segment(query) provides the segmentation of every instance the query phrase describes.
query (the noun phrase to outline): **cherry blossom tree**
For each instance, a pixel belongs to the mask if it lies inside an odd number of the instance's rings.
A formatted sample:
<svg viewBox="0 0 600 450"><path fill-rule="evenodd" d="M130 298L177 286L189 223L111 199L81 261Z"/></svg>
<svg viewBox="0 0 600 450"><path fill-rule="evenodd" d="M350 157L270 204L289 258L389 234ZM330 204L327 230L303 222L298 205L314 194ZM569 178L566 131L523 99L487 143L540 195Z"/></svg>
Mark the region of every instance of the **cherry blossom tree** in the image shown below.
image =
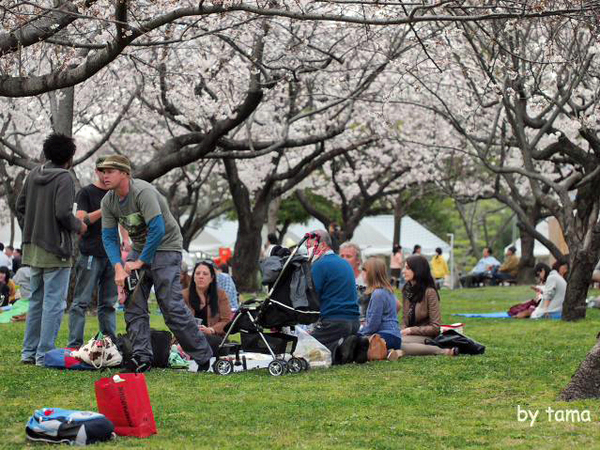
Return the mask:
<svg viewBox="0 0 600 450"><path fill-rule="evenodd" d="M474 157L506 187L502 195L507 204L512 207L526 230L552 249L552 245L537 233L529 216L536 207L556 217L560 224L569 248L571 265L563 314L563 320L574 320L585 317L585 299L592 271L600 253L600 226L598 222L599 199L596 194L600 181L598 126L598 102L599 88L597 52L600 48L593 32L576 21L509 20L492 24L462 24L461 28L445 35L447 53L441 59L446 69L436 85L420 83L430 99L423 104L434 105L435 114L444 118L467 144L465 153ZM534 198L529 209L517 197L529 194Z"/></svg>
<svg viewBox="0 0 600 450"><path fill-rule="evenodd" d="M530 1L516 7L513 1L492 1L484 5L476 1L443 1L424 4L406 4L364 1L352 2L341 0L298 2L294 0L257 1L225 0L201 1L182 0L175 2L168 0L44 0L33 3L14 0L5 0L0 8L4 31L0 35L0 95L14 97L35 95L76 85L95 75L132 47L157 45L188 40L188 25L216 16L220 18L241 13L254 17L277 17L306 22L322 22L374 26L409 25L425 22L450 22L493 21L512 17L525 18L573 15L586 17L595 10L592 1L589 6L567 0L547 2ZM182 24L168 40L155 39L153 32L173 23ZM57 48L72 49L70 57L58 56ZM82 48L90 51L84 57L75 50Z"/></svg>

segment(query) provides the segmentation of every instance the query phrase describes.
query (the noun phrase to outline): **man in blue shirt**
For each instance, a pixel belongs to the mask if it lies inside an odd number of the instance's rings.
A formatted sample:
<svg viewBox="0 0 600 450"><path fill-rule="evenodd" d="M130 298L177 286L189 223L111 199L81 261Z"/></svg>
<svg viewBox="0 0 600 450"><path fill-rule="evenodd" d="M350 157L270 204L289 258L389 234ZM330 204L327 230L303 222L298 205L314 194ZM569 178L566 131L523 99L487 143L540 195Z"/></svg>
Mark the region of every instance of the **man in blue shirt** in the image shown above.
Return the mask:
<svg viewBox="0 0 600 450"><path fill-rule="evenodd" d="M320 300L320 318L312 332L312 336L332 351L347 337L358 332L360 326L359 319L359 310L355 277L352 267L348 262L333 252L330 234L323 230L316 230L310 234L316 237L308 240L306 245L309 250L314 252L316 260L312 265L312 274L314 285Z"/></svg>
<svg viewBox="0 0 600 450"><path fill-rule="evenodd" d="M491 272L495 266L500 266L500 262L492 255L493 251L490 247L485 247L483 250L483 256L469 274L460 278L461 284L465 287L475 287L487 277L491 278Z"/></svg>

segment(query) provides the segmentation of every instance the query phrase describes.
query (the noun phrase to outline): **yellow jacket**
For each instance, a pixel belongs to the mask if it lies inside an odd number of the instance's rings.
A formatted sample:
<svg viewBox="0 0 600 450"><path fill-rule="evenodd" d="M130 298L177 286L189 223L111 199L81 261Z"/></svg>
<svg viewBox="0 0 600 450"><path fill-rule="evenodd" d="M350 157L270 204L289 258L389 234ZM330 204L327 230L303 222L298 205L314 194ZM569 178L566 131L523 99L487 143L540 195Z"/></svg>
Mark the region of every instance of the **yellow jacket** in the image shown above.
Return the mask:
<svg viewBox="0 0 600 450"><path fill-rule="evenodd" d="M445 276L450 274L447 264L442 255L436 255L431 259L431 266L433 278L436 279L444 278Z"/></svg>

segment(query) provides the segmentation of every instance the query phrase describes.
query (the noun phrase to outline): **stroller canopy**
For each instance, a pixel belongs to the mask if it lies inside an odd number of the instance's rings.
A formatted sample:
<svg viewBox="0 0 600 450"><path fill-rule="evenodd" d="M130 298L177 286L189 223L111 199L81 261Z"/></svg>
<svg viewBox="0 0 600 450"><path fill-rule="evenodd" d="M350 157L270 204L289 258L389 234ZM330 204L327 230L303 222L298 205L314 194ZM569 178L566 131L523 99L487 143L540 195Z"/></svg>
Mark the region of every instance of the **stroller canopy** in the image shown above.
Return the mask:
<svg viewBox="0 0 600 450"><path fill-rule="evenodd" d="M272 252L261 264L261 268L263 276L263 283L269 287L269 295L260 309L258 321L261 326L276 327L314 323L319 317L319 299L314 287L309 260L305 256L298 254L290 254L289 250L280 247Z"/></svg>

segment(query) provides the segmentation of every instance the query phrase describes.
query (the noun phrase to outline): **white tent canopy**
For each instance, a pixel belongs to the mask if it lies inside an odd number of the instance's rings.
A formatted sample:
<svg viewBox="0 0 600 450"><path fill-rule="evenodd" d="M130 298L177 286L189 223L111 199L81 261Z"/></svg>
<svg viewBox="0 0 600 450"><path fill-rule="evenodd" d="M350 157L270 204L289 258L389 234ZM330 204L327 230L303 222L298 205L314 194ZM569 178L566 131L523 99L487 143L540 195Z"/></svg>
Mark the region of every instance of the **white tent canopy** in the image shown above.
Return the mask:
<svg viewBox="0 0 600 450"><path fill-rule="evenodd" d="M534 257L539 258L550 257L550 251L542 244L539 241L535 240L534 245ZM536 230L545 237L549 239L549 228L547 220L544 220L536 225ZM514 245L517 250L517 256L521 257L521 240L519 237L514 243L509 245L504 248L505 253L510 246Z"/></svg>
<svg viewBox="0 0 600 450"><path fill-rule="evenodd" d="M379 215L363 219L355 231L352 241L360 246L365 256L378 255L387 255L391 254L394 228L394 219L392 215ZM200 234L192 240L189 249L190 254L200 252L212 255L217 255L220 247L233 248L237 237L238 225L236 221L227 220L220 218L210 222ZM401 237L400 241L405 253L410 253L416 243L421 245L423 254L428 255L433 254L436 247L440 247L446 256L450 253L450 245L406 215L401 221ZM306 232L316 229L323 229L323 225L315 219L311 219L305 224L292 224L284 238L284 243L291 242L295 243L299 242ZM10 224L5 224L0 227L0 242L8 245L10 238ZM20 228L16 224L15 237L15 247L19 247L21 242L21 235ZM266 238L266 226L263 230L263 243Z"/></svg>
<svg viewBox="0 0 600 450"><path fill-rule="evenodd" d="M391 254L394 229L394 219L392 215L381 215L363 219L355 231L352 241L361 247L365 256L376 255L387 255ZM189 253L200 252L214 255L218 254L219 247L226 247L233 248L236 240L237 230L237 222L219 219L210 222L206 228L190 243ZM433 254L438 246L448 256L450 249L450 245L414 220L406 215L401 221L401 237L400 242L405 252L410 253L415 244L421 245L423 254ZM284 237L284 243L298 243L306 232L318 229L323 229L323 225L315 219L311 219L305 224L292 224ZM263 243L266 238L266 227L263 231Z"/></svg>

